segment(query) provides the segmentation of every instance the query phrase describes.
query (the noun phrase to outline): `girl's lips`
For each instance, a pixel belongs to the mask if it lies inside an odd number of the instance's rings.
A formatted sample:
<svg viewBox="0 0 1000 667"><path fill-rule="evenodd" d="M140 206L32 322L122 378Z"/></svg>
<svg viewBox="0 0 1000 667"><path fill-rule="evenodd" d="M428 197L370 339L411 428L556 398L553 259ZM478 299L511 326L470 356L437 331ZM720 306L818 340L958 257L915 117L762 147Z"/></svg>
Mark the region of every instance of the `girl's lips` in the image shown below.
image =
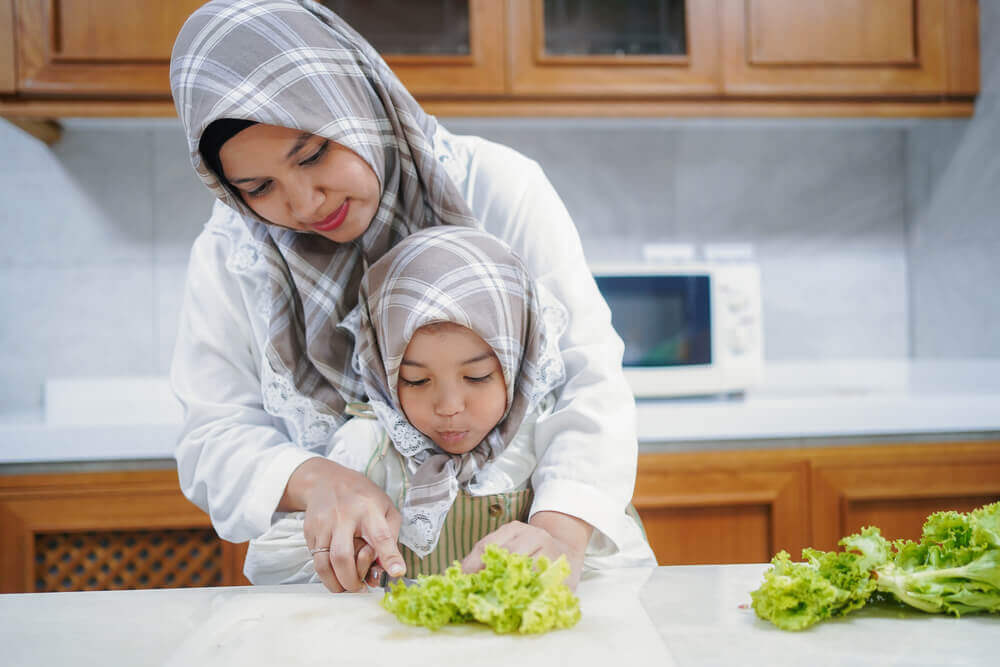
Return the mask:
<svg viewBox="0 0 1000 667"><path fill-rule="evenodd" d="M468 431L439 431L438 434L441 440L445 442L452 443L460 441L468 434Z"/></svg>
<svg viewBox="0 0 1000 667"><path fill-rule="evenodd" d="M349 199L345 199L343 203L326 218L321 222L313 224L313 229L317 231L326 232L332 231L341 225L346 218L349 208Z"/></svg>

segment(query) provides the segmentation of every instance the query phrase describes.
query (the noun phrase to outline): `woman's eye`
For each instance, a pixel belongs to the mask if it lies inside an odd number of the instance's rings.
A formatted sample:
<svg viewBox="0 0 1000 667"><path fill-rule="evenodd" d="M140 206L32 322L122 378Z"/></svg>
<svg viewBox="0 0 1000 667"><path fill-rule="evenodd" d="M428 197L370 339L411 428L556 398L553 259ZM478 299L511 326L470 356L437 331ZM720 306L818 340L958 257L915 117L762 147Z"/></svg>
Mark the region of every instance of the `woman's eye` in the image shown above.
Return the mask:
<svg viewBox="0 0 1000 667"><path fill-rule="evenodd" d="M271 181L266 181L257 187L251 190L247 191L248 196L253 197L258 197L262 196L268 192L271 185Z"/></svg>
<svg viewBox="0 0 1000 667"><path fill-rule="evenodd" d="M313 154L300 162L300 166L308 166L319 162L325 154L329 145L329 141L325 141Z"/></svg>
<svg viewBox="0 0 1000 667"><path fill-rule="evenodd" d="M465 379L471 382L480 383L488 381L493 375L492 372L486 375L478 377L472 377L466 376Z"/></svg>
<svg viewBox="0 0 1000 667"><path fill-rule="evenodd" d="M427 379L415 380L411 381L401 377L399 378L406 386L413 387L417 387L426 384L428 380Z"/></svg>

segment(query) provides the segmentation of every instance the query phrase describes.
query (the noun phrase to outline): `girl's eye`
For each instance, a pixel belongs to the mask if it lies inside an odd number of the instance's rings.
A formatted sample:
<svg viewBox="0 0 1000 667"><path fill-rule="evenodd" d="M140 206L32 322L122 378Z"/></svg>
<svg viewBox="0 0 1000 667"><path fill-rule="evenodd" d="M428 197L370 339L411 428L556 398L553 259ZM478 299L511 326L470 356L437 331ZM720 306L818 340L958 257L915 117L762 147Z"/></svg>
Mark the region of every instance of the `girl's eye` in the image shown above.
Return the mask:
<svg viewBox="0 0 1000 667"><path fill-rule="evenodd" d="M488 381L493 375L492 372L484 376L476 377L472 377L466 376L465 379L471 382L480 383Z"/></svg>
<svg viewBox="0 0 1000 667"><path fill-rule="evenodd" d="M429 381L425 378L420 380L411 381L404 378L400 377L400 381L404 383L406 386L413 387L417 387L425 384Z"/></svg>
<svg viewBox="0 0 1000 667"><path fill-rule="evenodd" d="M329 140L327 140L310 156L300 162L300 166L308 166L319 162L328 150Z"/></svg>
<svg viewBox="0 0 1000 667"><path fill-rule="evenodd" d="M251 190L247 191L247 195L254 198L263 196L265 194L269 191L271 185L271 181L269 180L263 183L256 188Z"/></svg>

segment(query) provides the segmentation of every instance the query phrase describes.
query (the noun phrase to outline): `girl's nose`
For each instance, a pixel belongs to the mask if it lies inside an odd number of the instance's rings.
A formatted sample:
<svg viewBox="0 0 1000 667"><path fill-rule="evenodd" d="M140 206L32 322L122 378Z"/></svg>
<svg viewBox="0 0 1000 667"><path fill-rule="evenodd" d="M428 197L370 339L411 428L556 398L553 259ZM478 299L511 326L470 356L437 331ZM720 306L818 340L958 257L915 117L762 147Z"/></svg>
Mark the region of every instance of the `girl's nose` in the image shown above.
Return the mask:
<svg viewBox="0 0 1000 667"><path fill-rule="evenodd" d="M464 399L460 392L453 389L445 388L436 398L434 409L437 415L443 417L451 417L461 412L464 408Z"/></svg>

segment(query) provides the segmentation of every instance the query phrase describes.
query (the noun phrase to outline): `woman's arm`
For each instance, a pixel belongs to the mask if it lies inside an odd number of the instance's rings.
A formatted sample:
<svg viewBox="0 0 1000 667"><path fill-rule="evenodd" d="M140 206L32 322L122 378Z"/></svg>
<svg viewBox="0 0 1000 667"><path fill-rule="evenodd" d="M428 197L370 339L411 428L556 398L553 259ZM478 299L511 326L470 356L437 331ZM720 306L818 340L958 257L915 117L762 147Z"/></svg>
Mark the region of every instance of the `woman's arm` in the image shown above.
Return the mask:
<svg viewBox="0 0 1000 667"><path fill-rule="evenodd" d="M384 492L361 475L293 443L263 408L256 346L246 304L240 287L225 265L229 254L228 237L208 230L199 237L193 247L180 326L171 373L174 390L186 409L183 433L175 451L181 488L189 499L208 513L218 534L236 543L262 535L269 527L274 512L300 509L306 511L306 537L310 546L331 549L317 553L317 570L331 591L361 589L354 536L369 540L383 564L404 567L395 543L399 523L395 508Z"/></svg>
<svg viewBox="0 0 1000 667"><path fill-rule="evenodd" d="M538 464L532 478L535 495L531 513L556 512L582 519L619 547L623 542L627 524L624 510L633 493L637 461L637 445L634 398L621 369L624 345L611 324L610 312L598 290L585 259L579 237L567 210L538 164L505 147L480 140L472 150L466 192L470 204L489 231L506 240L523 259L535 279L564 304L569 312L569 324L559 343L568 376L552 413L539 419L536 428Z"/></svg>

